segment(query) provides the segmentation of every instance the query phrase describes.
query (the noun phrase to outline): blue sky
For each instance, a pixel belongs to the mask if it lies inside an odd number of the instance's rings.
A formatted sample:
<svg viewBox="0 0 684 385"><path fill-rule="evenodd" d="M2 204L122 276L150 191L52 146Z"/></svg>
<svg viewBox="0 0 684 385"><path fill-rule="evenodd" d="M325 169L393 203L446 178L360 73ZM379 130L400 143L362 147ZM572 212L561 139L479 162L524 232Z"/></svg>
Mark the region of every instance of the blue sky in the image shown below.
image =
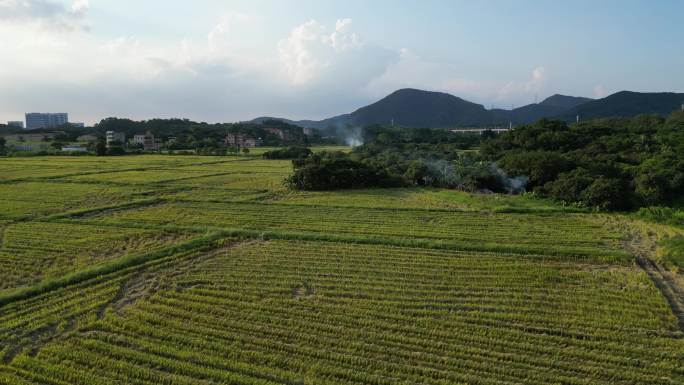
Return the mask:
<svg viewBox="0 0 684 385"><path fill-rule="evenodd" d="M73 120L92 123L110 115L140 119L155 117L184 117L209 122L246 120L263 114L297 118L321 118L350 111L403 86L444 91L489 107L512 108L558 93L599 98L620 90L684 92L684 22L684 1L535 1L345 0L160 1L98 0L0 0L0 48L7 59L0 68L0 120L16 120L28 111L68 111Z"/></svg>

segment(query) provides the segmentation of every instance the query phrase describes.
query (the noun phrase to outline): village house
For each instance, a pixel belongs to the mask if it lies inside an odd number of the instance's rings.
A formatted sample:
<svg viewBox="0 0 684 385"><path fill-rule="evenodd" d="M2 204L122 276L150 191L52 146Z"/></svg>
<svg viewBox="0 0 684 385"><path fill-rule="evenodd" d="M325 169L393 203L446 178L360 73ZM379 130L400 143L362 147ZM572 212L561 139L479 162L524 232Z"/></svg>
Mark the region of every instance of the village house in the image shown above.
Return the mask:
<svg viewBox="0 0 684 385"><path fill-rule="evenodd" d="M237 133L239 134L227 134L225 138L225 145L230 147L234 147L251 148L256 147L261 143L256 139L248 135Z"/></svg>
<svg viewBox="0 0 684 385"><path fill-rule="evenodd" d="M160 139L155 138L155 136L149 131L145 132L147 133L141 134L135 134L132 139L131 143L136 146L141 146L146 151L156 151L160 149L161 145Z"/></svg>
<svg viewBox="0 0 684 385"><path fill-rule="evenodd" d="M4 137L7 142L31 142L48 141L53 140L58 133L34 133L30 134L26 133L27 134L19 134L5 135Z"/></svg>
<svg viewBox="0 0 684 385"><path fill-rule="evenodd" d="M115 143L118 143L123 146L125 143L125 135L123 132L107 131L105 136L106 142L106 146L107 148L111 148Z"/></svg>
<svg viewBox="0 0 684 385"><path fill-rule="evenodd" d="M80 142L95 142L99 139L98 138L96 135L90 134L85 134L78 137L77 136L77 141Z"/></svg>
<svg viewBox="0 0 684 385"><path fill-rule="evenodd" d="M84 153L88 151L87 148L80 146L72 145L68 145L70 146L63 146L61 149L62 152L77 152Z"/></svg>

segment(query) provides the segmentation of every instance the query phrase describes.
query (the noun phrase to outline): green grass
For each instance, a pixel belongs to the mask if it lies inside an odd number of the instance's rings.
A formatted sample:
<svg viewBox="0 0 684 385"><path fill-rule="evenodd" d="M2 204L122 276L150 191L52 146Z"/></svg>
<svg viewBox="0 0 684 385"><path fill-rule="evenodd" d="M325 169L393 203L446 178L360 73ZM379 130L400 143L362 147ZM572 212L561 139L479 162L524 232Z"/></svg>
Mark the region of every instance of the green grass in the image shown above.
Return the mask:
<svg viewBox="0 0 684 385"><path fill-rule="evenodd" d="M274 384L437 384L648 384L667 385L683 383L684 336L664 296L623 248L624 230L618 223L625 218L599 216L526 196L469 194L445 189L375 189L329 192L289 192L280 183L292 171L291 161L262 160L257 151L242 157L162 156L0 158L0 384ZM663 260L681 267L682 242L672 234L660 244Z"/></svg>
<svg viewBox="0 0 684 385"><path fill-rule="evenodd" d="M666 261L667 262L677 267L680 271L684 272L684 236L680 235L680 236L664 239L666 240L661 241L660 245L662 249L663 256Z"/></svg>

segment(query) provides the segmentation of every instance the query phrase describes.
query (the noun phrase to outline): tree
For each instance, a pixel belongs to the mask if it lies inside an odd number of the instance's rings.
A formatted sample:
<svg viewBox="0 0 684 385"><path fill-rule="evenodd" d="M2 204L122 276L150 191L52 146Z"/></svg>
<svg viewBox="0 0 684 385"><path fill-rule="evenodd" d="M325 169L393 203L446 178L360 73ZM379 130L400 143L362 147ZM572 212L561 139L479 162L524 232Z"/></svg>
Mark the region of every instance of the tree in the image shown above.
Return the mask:
<svg viewBox="0 0 684 385"><path fill-rule="evenodd" d="M242 153L245 155L249 154L250 152L249 148L245 147L243 148L242 149Z"/></svg>
<svg viewBox="0 0 684 385"><path fill-rule="evenodd" d="M0 155L4 155L6 150L5 145L6 147L6 140L4 137L0 137Z"/></svg>
<svg viewBox="0 0 684 385"><path fill-rule="evenodd" d="M112 141L114 142L110 142L110 144L106 149L106 154L109 155L124 155L125 151L123 145L124 144L119 141Z"/></svg>
<svg viewBox="0 0 684 385"><path fill-rule="evenodd" d="M107 149L106 144L104 140L98 140L97 144L95 146L95 154L98 156L103 156L107 155Z"/></svg>
<svg viewBox="0 0 684 385"><path fill-rule="evenodd" d="M571 170L573 167L572 163L562 156L560 153L551 151L534 151L530 152L524 151L517 151L506 154L501 160L501 167L510 175L523 175L529 178L530 187L541 186L555 179L560 173Z"/></svg>
<svg viewBox="0 0 684 385"><path fill-rule="evenodd" d="M582 194L582 199L588 206L597 208L603 210L619 210L628 208L628 202L624 193L624 184L618 179L612 178L598 177Z"/></svg>
<svg viewBox="0 0 684 385"><path fill-rule="evenodd" d="M571 172L561 173L556 180L546 183L544 187L545 192L558 200L566 202L580 202L583 198L583 193L592 183L594 178L587 170L579 168L572 171Z"/></svg>
<svg viewBox="0 0 684 385"><path fill-rule="evenodd" d="M404 176L410 184L422 186L430 185L433 179L429 168L427 164L422 160L414 160L409 166L404 174Z"/></svg>

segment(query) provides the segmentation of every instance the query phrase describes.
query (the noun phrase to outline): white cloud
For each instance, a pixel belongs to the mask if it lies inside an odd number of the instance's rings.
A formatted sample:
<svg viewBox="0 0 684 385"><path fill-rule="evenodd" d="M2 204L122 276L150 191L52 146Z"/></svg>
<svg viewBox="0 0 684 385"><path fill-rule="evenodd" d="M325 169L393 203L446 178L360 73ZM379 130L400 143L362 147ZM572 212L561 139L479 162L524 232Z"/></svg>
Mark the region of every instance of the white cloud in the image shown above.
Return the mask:
<svg viewBox="0 0 684 385"><path fill-rule="evenodd" d="M541 66L533 68L528 79L523 81L513 80L506 82L497 82L490 80L463 76L459 68L448 63L428 61L424 59L407 49L401 49L400 54L400 59L387 70L383 75L373 81L366 88L366 92L373 97L380 97L399 88L416 88L447 92L468 100L481 103L486 102L492 102L509 107L511 104L518 105L530 103L535 93L543 92L547 82L547 76L545 68Z"/></svg>
<svg viewBox="0 0 684 385"><path fill-rule="evenodd" d="M44 28L55 28L67 30L87 30L88 28L83 19L89 8L89 4L88 0L75 0L69 9L63 2L51 0L0 0L0 19L11 23L34 24Z"/></svg>
<svg viewBox="0 0 684 385"><path fill-rule="evenodd" d="M297 118L322 118L349 111L399 88L410 87L445 91L473 101L515 101L528 98L527 94L543 89L547 75L543 67L534 68L528 80L499 83L467 76L456 65L426 60L408 50L393 50L368 42L355 32L352 19L340 19L330 28L313 19L293 28L282 40L272 42L270 54L254 50L243 38L261 32L263 20L253 16L230 12L218 18L215 26L207 28L205 38L174 41L149 40L144 36L123 36L108 40L82 31L88 21L89 1L77 0L68 7L63 3L46 0L0 0L0 49L3 53L3 64L0 68L0 83L4 87L0 97L0 115L18 119L27 110L68 110L75 120L85 120L91 123L108 116L123 116L137 119L174 116L209 121L247 119L266 114ZM64 26L65 19L72 27L69 33L56 33L55 29L46 27Z"/></svg>
<svg viewBox="0 0 684 385"><path fill-rule="evenodd" d="M74 0L71 7L72 13L77 14L82 14L89 10L90 7L89 0Z"/></svg>
<svg viewBox="0 0 684 385"><path fill-rule="evenodd" d="M532 70L531 76L527 81L523 82L512 81L505 85L498 91L497 100L507 101L520 96L531 96L532 93L536 94L543 90L547 79L545 67L538 66Z"/></svg>
<svg viewBox="0 0 684 385"><path fill-rule="evenodd" d="M232 43L240 37L237 33L239 27L245 23L253 21L251 16L241 13L234 13L230 12L222 16L221 19L208 34L207 38L210 50L216 53L224 52L232 48Z"/></svg>
<svg viewBox="0 0 684 385"><path fill-rule="evenodd" d="M322 24L314 20L308 21L293 29L288 37L279 42L278 47L282 64L287 77L293 85L301 86L310 85L314 82L317 86L334 87L364 87L373 79L382 75L392 63L398 59L397 52L375 45L362 42L358 35L351 30L352 19L341 19L336 22L335 30L330 31Z"/></svg>

